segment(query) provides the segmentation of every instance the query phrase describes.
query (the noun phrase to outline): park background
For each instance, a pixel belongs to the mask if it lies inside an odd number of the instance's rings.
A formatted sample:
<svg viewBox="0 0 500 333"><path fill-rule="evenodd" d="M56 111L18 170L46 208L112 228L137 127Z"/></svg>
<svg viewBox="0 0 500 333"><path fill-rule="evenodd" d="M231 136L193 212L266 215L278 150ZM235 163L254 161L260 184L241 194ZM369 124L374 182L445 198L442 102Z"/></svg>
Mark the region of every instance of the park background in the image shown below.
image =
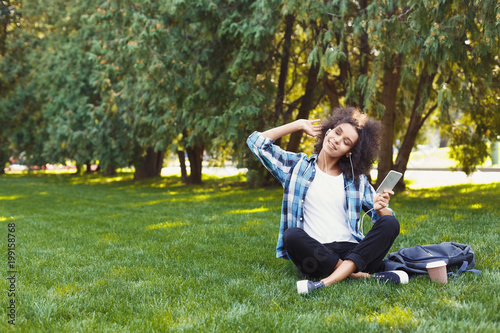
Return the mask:
<svg viewBox="0 0 500 333"><path fill-rule="evenodd" d="M495 0L353 1L261 0L251 1L3 0L0 7L0 225L16 225L18 267L16 328L22 331L163 331L167 330L218 331L325 331L499 331L500 292L498 143L500 132L500 4ZM298 275L286 262L273 259L281 191L244 144L249 134L301 118L326 118L333 108L352 104L382 122L383 134L379 158L371 174L375 186L391 168L405 174L391 203L402 223L402 233L393 248L452 240L470 244L477 253L481 276L465 275L442 287L417 278L404 288L367 283L347 282L314 297L300 298L293 287ZM299 132L275 142L286 150L310 153L314 141ZM2 306L1 330L12 328L7 322L7 309ZM6 237L1 238L0 247L7 249ZM7 279L1 281L2 290L8 290Z"/></svg>

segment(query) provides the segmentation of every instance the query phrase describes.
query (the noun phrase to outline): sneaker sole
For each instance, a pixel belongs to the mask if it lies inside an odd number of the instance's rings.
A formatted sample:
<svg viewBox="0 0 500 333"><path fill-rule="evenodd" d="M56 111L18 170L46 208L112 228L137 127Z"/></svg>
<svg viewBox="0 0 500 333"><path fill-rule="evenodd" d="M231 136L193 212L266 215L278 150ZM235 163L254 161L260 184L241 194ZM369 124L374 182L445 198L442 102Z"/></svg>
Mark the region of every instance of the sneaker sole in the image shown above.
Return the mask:
<svg viewBox="0 0 500 333"><path fill-rule="evenodd" d="M395 270L394 271L390 271L396 274L400 277L400 284L407 284L409 281L409 277L407 273L403 271L399 271Z"/></svg>

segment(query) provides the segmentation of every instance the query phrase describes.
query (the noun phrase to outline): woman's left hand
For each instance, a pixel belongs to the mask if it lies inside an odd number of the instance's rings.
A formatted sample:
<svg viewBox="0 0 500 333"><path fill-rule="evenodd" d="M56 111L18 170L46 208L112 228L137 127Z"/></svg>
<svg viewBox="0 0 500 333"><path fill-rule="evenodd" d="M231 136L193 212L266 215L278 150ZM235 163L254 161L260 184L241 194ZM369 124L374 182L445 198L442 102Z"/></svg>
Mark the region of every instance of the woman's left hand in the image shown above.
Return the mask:
<svg viewBox="0 0 500 333"><path fill-rule="evenodd" d="M382 193L379 193L375 195L374 202L374 208L378 215L381 216L386 214L383 214L383 210L389 205L390 197L395 193L391 190L386 190Z"/></svg>

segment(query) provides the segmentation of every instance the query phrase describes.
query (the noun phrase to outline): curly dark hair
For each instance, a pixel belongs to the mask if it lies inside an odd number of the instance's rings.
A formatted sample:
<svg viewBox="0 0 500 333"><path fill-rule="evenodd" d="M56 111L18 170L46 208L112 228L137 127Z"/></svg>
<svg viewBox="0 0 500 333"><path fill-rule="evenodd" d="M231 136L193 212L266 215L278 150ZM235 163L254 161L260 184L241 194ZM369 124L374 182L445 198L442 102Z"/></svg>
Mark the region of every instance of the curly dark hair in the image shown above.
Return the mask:
<svg viewBox="0 0 500 333"><path fill-rule="evenodd" d="M321 151L326 133L329 129L332 129L343 123L347 123L353 125L359 136L357 143L351 150L352 154L351 156L354 173L354 178L358 178L362 174L367 174L370 170L378 155L380 139L380 123L376 120L359 111L359 109L349 106L344 107L339 107L334 109L331 114L322 124L322 134L317 137L317 142L314 147L314 153L319 155ZM348 157L344 156L338 162L341 169L347 179L353 178L351 164Z"/></svg>

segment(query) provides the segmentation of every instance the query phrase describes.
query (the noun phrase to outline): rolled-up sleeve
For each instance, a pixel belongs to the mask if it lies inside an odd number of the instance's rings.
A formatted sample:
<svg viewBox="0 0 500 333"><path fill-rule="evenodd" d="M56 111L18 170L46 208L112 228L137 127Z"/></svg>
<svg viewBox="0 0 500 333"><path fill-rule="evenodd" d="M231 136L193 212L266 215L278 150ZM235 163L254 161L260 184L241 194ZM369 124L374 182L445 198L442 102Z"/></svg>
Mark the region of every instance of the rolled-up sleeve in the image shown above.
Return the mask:
<svg viewBox="0 0 500 333"><path fill-rule="evenodd" d="M252 152L260 161L269 172L284 186L286 179L291 167L296 164L296 163L299 158L298 154L284 151L279 146L273 145L274 141L264 136L259 132L254 132L247 138L247 144Z"/></svg>

